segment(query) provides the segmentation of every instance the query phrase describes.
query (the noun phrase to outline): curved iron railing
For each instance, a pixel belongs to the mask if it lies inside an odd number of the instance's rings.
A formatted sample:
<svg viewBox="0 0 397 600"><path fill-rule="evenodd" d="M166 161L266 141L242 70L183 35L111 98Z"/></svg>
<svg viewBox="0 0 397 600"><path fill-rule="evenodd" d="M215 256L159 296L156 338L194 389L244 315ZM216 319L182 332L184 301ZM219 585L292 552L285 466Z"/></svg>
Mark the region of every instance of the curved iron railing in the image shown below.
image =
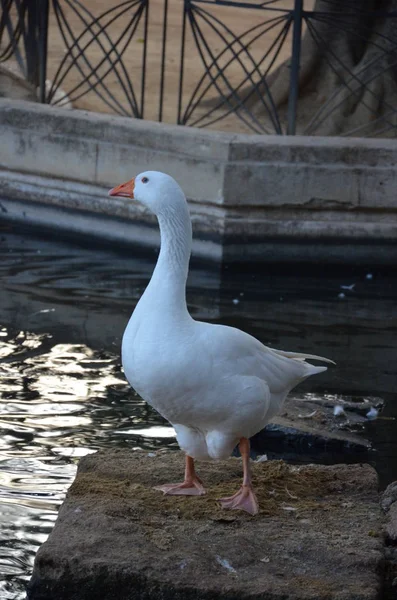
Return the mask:
<svg viewBox="0 0 397 600"><path fill-rule="evenodd" d="M236 118L243 130L259 133L317 134L332 131L344 135L394 135L397 130L397 103L393 102L394 87L397 100L397 12L394 0L369 0L365 6L355 0L317 0L313 8L313 0L185 0L180 6L180 26L170 22L170 6L168 0L162 0L161 11L158 0L114 0L100 13L94 3L77 0L0 0L0 62L14 62L25 79L38 89L38 100L63 106L67 101L78 106L94 93L103 110L137 118L146 118L149 94L156 95L157 111L149 117L200 127L217 126L235 128ZM169 59L170 37L176 30L180 42L179 65L171 64ZM229 20L236 12L256 15L247 26ZM53 43L55 36L64 44L63 55L54 56ZM155 26L149 19L149 11L155 19ZM171 91L166 86L172 75ZM158 78L152 71L156 62ZM62 88L67 95L56 94ZM171 104L175 109L170 117Z"/></svg>

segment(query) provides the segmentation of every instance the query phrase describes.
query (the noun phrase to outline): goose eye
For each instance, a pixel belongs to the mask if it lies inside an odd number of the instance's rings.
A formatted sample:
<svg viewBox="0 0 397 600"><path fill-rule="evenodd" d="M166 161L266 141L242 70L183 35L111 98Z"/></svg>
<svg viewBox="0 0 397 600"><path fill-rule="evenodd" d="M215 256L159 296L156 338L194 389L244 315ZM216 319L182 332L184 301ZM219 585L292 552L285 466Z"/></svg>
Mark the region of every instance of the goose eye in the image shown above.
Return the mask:
<svg viewBox="0 0 397 600"><path fill-rule="evenodd" d="M142 183L146 183L150 180L146 177L144 177L141 179Z"/></svg>

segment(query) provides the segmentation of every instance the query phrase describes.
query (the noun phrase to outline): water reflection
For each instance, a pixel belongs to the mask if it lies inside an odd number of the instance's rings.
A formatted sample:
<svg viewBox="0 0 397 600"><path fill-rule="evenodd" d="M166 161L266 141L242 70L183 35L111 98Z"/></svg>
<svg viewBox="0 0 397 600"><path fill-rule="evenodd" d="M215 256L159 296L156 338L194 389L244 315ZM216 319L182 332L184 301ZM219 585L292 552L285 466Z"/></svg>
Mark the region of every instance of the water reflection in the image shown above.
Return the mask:
<svg viewBox="0 0 397 600"><path fill-rule="evenodd" d="M124 445L151 450L167 444L174 445L173 430L163 423L160 417L131 392L122 375L117 357L104 352L94 351L86 346L73 344L57 344L51 336L12 331L4 326L1 330L2 342L2 361L0 369L0 525L2 533L0 545L1 599L7 600L23 598L23 582L27 579L37 547L45 540L53 525L57 509L74 476L78 458L107 445Z"/></svg>
<svg viewBox="0 0 397 600"><path fill-rule="evenodd" d="M0 473L0 599L5 600L22 600L24 583L29 575L36 549L45 540L53 525L58 507L74 475L78 458L106 446L124 446L132 450L142 448L149 452L165 447L176 448L172 428L130 390L121 372L119 357L120 338L132 308L146 286L156 255L120 254L32 237L11 230L2 236L0 248L0 276L3 292L0 296ZM393 393L396 353L395 345L396 325L393 320L397 295L397 281L389 273L375 272L373 280L366 280L364 269L347 272L305 269L297 266L292 270L269 266L262 270L207 269L198 265L191 270L188 293L189 306L194 318L236 325L255 335L266 344L298 351L312 351L337 359L338 367L299 388L310 399L309 390L319 392L326 400L342 394L361 401L363 397L379 396L387 402L381 417L397 417ZM381 458L376 465L384 483L397 476L396 421L384 419L368 423L366 428ZM344 290L345 298L339 299L340 285L356 283L353 290Z"/></svg>

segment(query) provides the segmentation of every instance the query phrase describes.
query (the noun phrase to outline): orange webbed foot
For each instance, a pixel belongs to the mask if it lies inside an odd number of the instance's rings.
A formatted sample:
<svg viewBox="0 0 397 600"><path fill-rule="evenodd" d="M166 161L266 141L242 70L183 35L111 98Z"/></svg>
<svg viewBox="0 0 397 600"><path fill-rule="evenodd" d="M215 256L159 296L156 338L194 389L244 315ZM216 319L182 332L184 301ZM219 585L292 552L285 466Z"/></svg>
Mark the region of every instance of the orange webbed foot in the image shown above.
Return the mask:
<svg viewBox="0 0 397 600"><path fill-rule="evenodd" d="M154 487L155 490L162 491L166 495L177 495L196 496L200 496L206 493L204 488L200 479L196 477L196 478L185 481L179 484L166 484Z"/></svg>
<svg viewBox="0 0 397 600"><path fill-rule="evenodd" d="M243 510L247 512L253 516L259 512L259 508L257 500L251 485L243 485L238 492L236 492L233 496L219 499L218 500L220 503L222 508L227 509Z"/></svg>

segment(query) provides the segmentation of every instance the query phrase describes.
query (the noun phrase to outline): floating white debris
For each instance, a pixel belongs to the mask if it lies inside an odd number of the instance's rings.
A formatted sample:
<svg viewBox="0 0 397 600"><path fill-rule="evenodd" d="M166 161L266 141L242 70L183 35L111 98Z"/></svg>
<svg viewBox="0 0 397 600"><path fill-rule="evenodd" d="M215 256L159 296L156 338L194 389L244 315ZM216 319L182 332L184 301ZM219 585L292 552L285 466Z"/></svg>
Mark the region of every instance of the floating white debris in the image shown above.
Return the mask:
<svg viewBox="0 0 397 600"><path fill-rule="evenodd" d="M148 454L147 452L147 457L155 457L156 455L157 454L153 452L149 452Z"/></svg>
<svg viewBox="0 0 397 600"><path fill-rule="evenodd" d="M281 506L282 510L290 512L294 512L297 511L297 508L292 506Z"/></svg>
<svg viewBox="0 0 397 600"><path fill-rule="evenodd" d="M230 572L235 573L237 572L227 559L223 558L222 558L218 555L217 554L216 559L219 564Z"/></svg>
<svg viewBox="0 0 397 600"><path fill-rule="evenodd" d="M259 456L256 461L257 462L264 462L268 461L268 457L265 453L264 455Z"/></svg>
<svg viewBox="0 0 397 600"><path fill-rule="evenodd" d="M44 314L48 313L55 312L56 309L54 308L50 308L48 309L42 309L33 313L32 313L28 316L32 317L35 316L39 314Z"/></svg>
<svg viewBox="0 0 397 600"><path fill-rule="evenodd" d="M262 557L264 558L260 559L260 562L267 563L271 562L270 561L270 558L266 556L267 557Z"/></svg>
<svg viewBox="0 0 397 600"><path fill-rule="evenodd" d="M355 287L356 284L354 282L353 284L347 285L341 285L340 288L344 290L353 291Z"/></svg>
<svg viewBox="0 0 397 600"><path fill-rule="evenodd" d="M338 294L338 298L340 299L344 299L345 298L345 294L342 292Z"/></svg>
<svg viewBox="0 0 397 600"><path fill-rule="evenodd" d="M366 278L367 280L371 280L373 279L373 275L372 273L368 273L367 275L366 273Z"/></svg>
<svg viewBox="0 0 397 600"><path fill-rule="evenodd" d="M342 405L336 405L333 410L334 417L335 416L345 416L345 411Z"/></svg>
<svg viewBox="0 0 397 600"><path fill-rule="evenodd" d="M241 298L242 297L244 296L244 292L240 292L239 294Z"/></svg>
<svg viewBox="0 0 397 600"><path fill-rule="evenodd" d="M240 302L238 298L234 298L232 302L234 302L232 303L236 305Z"/></svg>
<svg viewBox="0 0 397 600"><path fill-rule="evenodd" d="M377 418L378 416L378 412L379 412L376 408L372 407L371 407L369 411L367 412L366 416L369 420L373 420Z"/></svg>

